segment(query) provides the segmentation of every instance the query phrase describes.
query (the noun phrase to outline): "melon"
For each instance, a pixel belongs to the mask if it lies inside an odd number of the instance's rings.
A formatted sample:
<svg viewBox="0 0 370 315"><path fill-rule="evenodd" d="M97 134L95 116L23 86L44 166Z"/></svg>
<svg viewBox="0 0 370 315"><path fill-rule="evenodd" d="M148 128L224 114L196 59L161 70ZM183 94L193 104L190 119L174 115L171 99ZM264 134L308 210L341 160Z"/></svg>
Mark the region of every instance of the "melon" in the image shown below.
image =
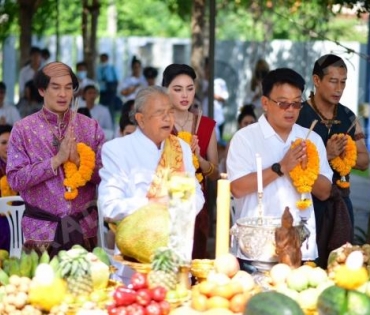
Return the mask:
<svg viewBox="0 0 370 315"><path fill-rule="evenodd" d="M357 291L353 290L348 290L341 288L337 286L331 286L326 289L320 294L317 305L318 314L333 315L349 314L354 315L366 315L370 314L370 299L367 295Z"/></svg>
<svg viewBox="0 0 370 315"><path fill-rule="evenodd" d="M273 291L259 293L250 298L244 311L243 315L275 315L279 314L282 315L304 315L303 311L300 307L298 303L291 298L281 293Z"/></svg>
<svg viewBox="0 0 370 315"><path fill-rule="evenodd" d="M157 248L167 246L169 239L169 227L170 221L168 209L165 205L154 203L152 204L148 204L140 208L133 213L122 220L117 226L115 238L117 247L125 258L130 258L142 263L151 263L151 258Z"/></svg>

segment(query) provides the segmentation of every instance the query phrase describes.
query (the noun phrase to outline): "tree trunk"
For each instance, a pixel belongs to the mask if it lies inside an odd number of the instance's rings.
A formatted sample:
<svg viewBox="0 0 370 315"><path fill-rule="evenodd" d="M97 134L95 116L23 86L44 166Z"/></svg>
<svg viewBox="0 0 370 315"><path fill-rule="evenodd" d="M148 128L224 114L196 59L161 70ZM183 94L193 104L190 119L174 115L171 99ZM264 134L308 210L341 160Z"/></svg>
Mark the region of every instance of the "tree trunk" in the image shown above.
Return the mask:
<svg viewBox="0 0 370 315"><path fill-rule="evenodd" d="M205 14L206 0L193 0L191 23L191 65L194 69L199 79L197 83L200 83L202 78L204 78L204 40Z"/></svg>
<svg viewBox="0 0 370 315"><path fill-rule="evenodd" d="M20 36L19 38L20 42L20 68L24 66L29 59L29 53L32 43L32 24L33 16L40 4L41 4L42 0L18 0L19 8L19 14Z"/></svg>
<svg viewBox="0 0 370 315"><path fill-rule="evenodd" d="M84 60L87 64L88 77L93 78L95 77L96 48L97 28L99 12L100 5L99 0L83 0L82 21L83 50Z"/></svg>

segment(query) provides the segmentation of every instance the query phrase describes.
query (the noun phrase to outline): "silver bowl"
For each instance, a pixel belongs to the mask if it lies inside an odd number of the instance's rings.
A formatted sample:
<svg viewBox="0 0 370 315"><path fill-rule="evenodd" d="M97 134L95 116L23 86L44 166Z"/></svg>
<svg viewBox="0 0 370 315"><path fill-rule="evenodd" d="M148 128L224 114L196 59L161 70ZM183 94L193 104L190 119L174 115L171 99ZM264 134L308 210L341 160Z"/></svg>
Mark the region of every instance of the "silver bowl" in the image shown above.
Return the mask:
<svg viewBox="0 0 370 315"><path fill-rule="evenodd" d="M238 246L241 251L248 261L249 260L258 270L269 270L272 266L278 262L278 258L276 254L275 239L275 229L281 226L281 218L268 217L254 218L245 217L237 220L235 225L231 229L230 233L236 238Z"/></svg>

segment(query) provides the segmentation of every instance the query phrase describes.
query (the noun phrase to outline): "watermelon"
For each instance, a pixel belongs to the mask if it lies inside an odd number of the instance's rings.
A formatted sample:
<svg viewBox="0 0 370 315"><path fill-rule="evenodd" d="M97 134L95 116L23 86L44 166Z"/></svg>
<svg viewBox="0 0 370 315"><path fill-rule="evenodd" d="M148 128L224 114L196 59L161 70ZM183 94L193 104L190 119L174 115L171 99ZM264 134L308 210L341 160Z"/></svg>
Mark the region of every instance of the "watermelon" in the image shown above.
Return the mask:
<svg viewBox="0 0 370 315"><path fill-rule="evenodd" d="M324 290L320 295L318 300L317 309L319 315L340 315L344 314L357 315L370 315L370 299L367 295L357 291L352 290L348 290L335 286L331 286Z"/></svg>
<svg viewBox="0 0 370 315"><path fill-rule="evenodd" d="M262 292L255 295L249 300L243 314L244 315L300 315L304 315L303 311L300 307L298 303L289 297L281 293L273 291L267 292Z"/></svg>

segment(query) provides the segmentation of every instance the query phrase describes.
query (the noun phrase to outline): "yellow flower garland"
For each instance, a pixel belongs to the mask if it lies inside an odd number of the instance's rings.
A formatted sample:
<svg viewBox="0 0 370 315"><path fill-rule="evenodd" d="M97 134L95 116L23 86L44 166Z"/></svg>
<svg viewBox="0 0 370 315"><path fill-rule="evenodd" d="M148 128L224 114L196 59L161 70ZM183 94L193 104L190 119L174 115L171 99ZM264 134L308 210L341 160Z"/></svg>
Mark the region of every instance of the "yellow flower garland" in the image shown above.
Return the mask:
<svg viewBox="0 0 370 315"><path fill-rule="evenodd" d="M7 180L7 176L5 174L2 178L1 176L0 183L1 197L13 196L17 195L17 193L11 189Z"/></svg>
<svg viewBox="0 0 370 315"><path fill-rule="evenodd" d="M191 143L192 138L192 134L190 132L186 131L179 131L177 135L179 138L183 140L190 145ZM199 161L196 155L194 154L193 153L192 157L193 165L197 171L200 166ZM195 174L198 181L198 182L202 182L203 178L203 177L202 173L197 173Z"/></svg>
<svg viewBox="0 0 370 315"><path fill-rule="evenodd" d="M95 152L87 145L83 143L77 143L77 151L79 155L80 159L80 167L77 169L77 165L70 161L64 162L63 166L65 174L65 178L63 183L67 190L64 195L65 199L72 200L76 198L78 194L77 188L85 185L91 179L95 165Z"/></svg>
<svg viewBox="0 0 370 315"><path fill-rule="evenodd" d="M318 176L319 172L319 157L317 149L314 143L309 140L305 140L307 147L307 165L305 169L302 168L302 163L297 164L289 173L294 185L299 193L301 194L301 199L295 203L299 210L303 210L307 208L312 204L312 200L305 197L305 193L309 193L312 191L312 187L316 180ZM301 143L302 139L296 139L292 145L292 149Z"/></svg>
<svg viewBox="0 0 370 315"><path fill-rule="evenodd" d="M349 174L352 168L356 164L357 156L357 149L355 141L351 137L351 136L340 133L339 136L342 137L347 137L347 145L344 151L341 155L336 157L330 161L331 167L341 175L341 179L336 181L337 185L342 188L348 188L351 184L346 180L345 176Z"/></svg>

